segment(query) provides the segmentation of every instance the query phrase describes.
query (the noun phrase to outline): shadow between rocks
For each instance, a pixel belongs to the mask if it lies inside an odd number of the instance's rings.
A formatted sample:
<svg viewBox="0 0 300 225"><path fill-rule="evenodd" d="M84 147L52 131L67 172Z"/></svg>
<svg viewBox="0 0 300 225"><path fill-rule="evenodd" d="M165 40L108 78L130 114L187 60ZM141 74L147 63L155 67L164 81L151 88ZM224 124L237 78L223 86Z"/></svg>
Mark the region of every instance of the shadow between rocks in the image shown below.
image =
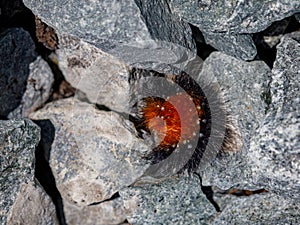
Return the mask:
<svg viewBox="0 0 300 225"><path fill-rule="evenodd" d="M37 120L33 121L41 128L41 139L37 147L35 154L36 159L35 166L35 176L42 186L46 192L51 198L55 206L58 219L60 225L67 225L63 209L63 201L59 191L56 186L56 182L49 163L50 154L51 150L51 146L54 140L55 134L55 128L50 120Z"/></svg>

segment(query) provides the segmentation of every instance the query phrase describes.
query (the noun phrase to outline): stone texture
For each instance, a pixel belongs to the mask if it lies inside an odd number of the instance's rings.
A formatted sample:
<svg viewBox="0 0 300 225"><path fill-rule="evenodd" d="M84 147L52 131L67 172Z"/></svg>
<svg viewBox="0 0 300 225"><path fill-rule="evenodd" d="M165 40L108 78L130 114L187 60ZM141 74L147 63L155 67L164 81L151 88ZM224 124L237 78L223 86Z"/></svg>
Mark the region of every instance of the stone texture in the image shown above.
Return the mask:
<svg viewBox="0 0 300 225"><path fill-rule="evenodd" d="M116 198L116 199L104 202L99 204L86 206L75 206L67 202L64 203L65 215L67 219L67 225L79 225L83 224L90 225L99 225L108 224L112 225L115 224L120 224L126 220L126 214L130 211L124 208L123 202L120 198Z"/></svg>
<svg viewBox="0 0 300 225"><path fill-rule="evenodd" d="M85 94L86 98L92 103L96 103L100 105L104 105L109 108L121 112L129 112L129 103L130 89L128 80L129 78L129 68L117 59L108 54L103 52L94 46L71 36L63 35L59 36L60 43L59 48L56 53L59 66L65 76L66 80L74 87L78 89ZM81 96L77 95L75 96L79 97Z"/></svg>
<svg viewBox="0 0 300 225"><path fill-rule="evenodd" d="M299 212L300 208L300 204L296 200L292 200L270 193L264 193L266 194L253 195L246 197L238 197L234 198L216 218L212 224L216 225L227 224L268 224L272 225L283 224L299 224L300 220Z"/></svg>
<svg viewBox="0 0 300 225"><path fill-rule="evenodd" d="M56 215L55 207L50 198L40 186L34 182L27 183L22 183L18 195L12 208L7 219L7 225L22 224L28 224L51 225L59 225Z"/></svg>
<svg viewBox="0 0 300 225"><path fill-rule="evenodd" d="M271 90L272 104L267 116L257 134L251 143L251 147L249 151L249 164L252 165L252 175L255 183L265 186L269 190L294 198L300 199L300 120L299 116L300 110L300 79L299 75L300 69L300 43L285 36L277 47L277 54L275 63L272 71L273 75L271 85Z"/></svg>
<svg viewBox="0 0 300 225"><path fill-rule="evenodd" d="M26 120L13 120L9 121L0 121L0 128L0 174L0 222L4 225L8 215L20 192L20 188L23 183L33 182L34 178L34 163L35 159L34 154L35 148L39 141L39 128L30 121Z"/></svg>
<svg viewBox="0 0 300 225"><path fill-rule="evenodd" d="M48 99L51 93L51 89L54 81L54 77L50 68L48 64L39 56L35 61L29 64L29 75L27 81L26 90L23 95L19 106L11 112L9 113L8 118L14 118L25 117L43 105Z"/></svg>
<svg viewBox="0 0 300 225"><path fill-rule="evenodd" d="M83 3L75 0L67 1L62 6L61 1L56 0L46 1L45 0L37 2L32 0L25 0L24 3L28 7L45 22L54 27L56 31L60 34L66 33L77 37L94 45L99 48L116 56L128 63L148 67L154 68L162 64L177 64L184 65L191 59L195 57L196 51L196 47L192 38L191 30L188 24L182 21L170 12L168 5L166 1L151 0L143 1L136 0L120 1L115 0L95 1L91 1Z"/></svg>
<svg viewBox="0 0 300 225"><path fill-rule="evenodd" d="M215 77L219 83L222 93L225 105L225 110L229 115L229 121L234 132L229 139L229 144L226 150L227 153L220 154L216 160L203 172L203 185L215 185L222 189L227 189L236 186L251 188L251 180L248 179L251 173L249 166L246 162L247 154L250 144L250 139L263 122L265 116L265 112L268 105L264 96L268 92L271 72L267 65L262 61L246 62L239 60L219 52L214 52L206 60L203 65L203 68L199 76L196 80L199 80L202 76L211 77ZM217 124L218 118L213 118ZM235 145L233 141L238 141Z"/></svg>
<svg viewBox="0 0 300 225"><path fill-rule="evenodd" d="M135 130L132 124L114 112L100 111L96 109L91 105L72 98L52 102L30 116L35 120L48 119L53 123L55 130L54 138L50 155L50 163L56 183L64 202L68 202L73 205L78 207L82 207L108 199L122 188L131 184L142 175L148 165L146 161L142 159L150 150L143 140L139 139ZM72 213L66 211L66 215L71 215ZM66 218L68 222L71 218Z"/></svg>
<svg viewBox="0 0 300 225"><path fill-rule="evenodd" d="M0 112L0 116L5 117L15 118L27 116L31 112L42 105L48 98L50 94L50 90L53 82L53 75L47 63L37 56L34 43L28 33L21 28L7 30L0 35L0 72L1 76L0 81L0 88L2 91L0 98L1 107Z"/></svg>
<svg viewBox="0 0 300 225"><path fill-rule="evenodd" d="M200 181L197 176L192 175L191 177L185 176L178 178L169 178L162 183L132 187L123 190L119 193L124 200L125 207L132 210L127 219L129 223L134 225L137 224L209 224L216 212L214 208L201 191Z"/></svg>
<svg viewBox="0 0 300 225"><path fill-rule="evenodd" d="M196 26L205 33L205 40L214 47L221 51L244 60L252 60L256 54L256 49L254 44L251 40L251 36L246 34L256 33L265 29L274 22L290 16L300 11L300 4L298 0L283 0L251 1L242 0L226 1L220 1L202 0L198 1L174 0L170 0L171 11L182 18L186 21Z"/></svg>

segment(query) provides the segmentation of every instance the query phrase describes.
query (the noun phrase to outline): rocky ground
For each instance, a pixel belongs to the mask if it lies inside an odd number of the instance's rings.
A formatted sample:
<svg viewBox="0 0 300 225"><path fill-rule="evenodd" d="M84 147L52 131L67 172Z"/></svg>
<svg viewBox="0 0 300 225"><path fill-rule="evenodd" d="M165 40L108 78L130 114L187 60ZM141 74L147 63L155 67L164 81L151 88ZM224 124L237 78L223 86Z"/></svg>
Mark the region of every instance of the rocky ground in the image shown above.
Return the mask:
<svg viewBox="0 0 300 225"><path fill-rule="evenodd" d="M10 1L0 0L0 9L0 224L56 224L60 225L165 224L300 224L300 0L273 0L248 2L244 0L221 1L203 0L129 0L125 1L109 0L96 1L22 0ZM155 167L147 156L153 152L153 139L138 128L134 109L136 101L149 94L150 89L160 87L163 92L167 87L162 79L179 77L183 70L204 90L210 109L210 135L206 149L201 158L193 161L193 168L179 169L182 155L172 154L168 162ZM147 89L142 89L138 82L147 73L145 83ZM189 145L183 146L188 154ZM192 85L188 81L184 87Z"/></svg>

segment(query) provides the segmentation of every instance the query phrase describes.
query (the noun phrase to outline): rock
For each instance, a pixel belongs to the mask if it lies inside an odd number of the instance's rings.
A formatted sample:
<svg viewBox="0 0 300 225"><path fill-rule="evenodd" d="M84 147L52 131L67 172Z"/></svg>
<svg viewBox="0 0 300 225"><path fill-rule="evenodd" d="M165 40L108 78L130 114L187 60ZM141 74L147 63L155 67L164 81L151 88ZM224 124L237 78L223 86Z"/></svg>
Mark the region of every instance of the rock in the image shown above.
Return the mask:
<svg viewBox="0 0 300 225"><path fill-rule="evenodd" d="M296 20L300 23L300 13L298 13L296 14L295 15Z"/></svg>
<svg viewBox="0 0 300 225"><path fill-rule="evenodd" d="M191 177L185 176L178 178L170 178L159 184L130 187L121 191L120 194L123 199L126 208L132 210L132 213L128 215L127 221L131 224L209 224L209 221L213 218L216 213L215 209L202 192L199 178L193 175Z"/></svg>
<svg viewBox="0 0 300 225"><path fill-rule="evenodd" d="M252 172L252 176L255 183L262 185L269 190L292 198L299 199L300 197L300 122L299 114L300 112L300 80L299 76L300 66L300 43L285 36L277 47L277 55L272 72L273 74L271 85L271 92L272 104L267 116L257 134L251 143L251 147L248 154Z"/></svg>
<svg viewBox="0 0 300 225"><path fill-rule="evenodd" d="M50 90L53 82L53 76L47 63L40 58L37 58L37 54L35 51L35 46L29 34L21 28L17 28L13 29L8 29L0 35L0 72L1 76L0 83L0 87L2 91L0 98L1 107L0 112L0 116L5 117L15 118L27 116L31 112L42 105L48 98L50 94Z"/></svg>
<svg viewBox="0 0 300 225"><path fill-rule="evenodd" d="M210 164L211 166L202 171L203 185L210 186L217 186L222 189L228 189L232 187L251 189L252 188L261 188L251 183L249 179L251 172L248 164L246 163L247 155L250 145L250 139L263 122L265 117L265 112L268 106L267 101L264 97L268 92L271 72L267 65L263 61L246 62L234 58L219 52L213 52L204 62L202 71L196 81L203 76L210 77L215 77L219 83L222 93L225 105L225 110L228 115L227 128L229 124L231 132L227 139L228 143L225 148L223 154L219 154L216 160ZM213 118L214 121L218 122L218 118Z"/></svg>
<svg viewBox="0 0 300 225"><path fill-rule="evenodd" d="M300 220L299 212L300 208L300 204L295 200L291 200L275 194L269 193L253 195L246 197L239 197L229 202L229 203L221 213L217 216L213 222L214 225L228 224L229 220L231 224L269 224L273 225L278 224L299 224Z"/></svg>
<svg viewBox="0 0 300 225"><path fill-rule="evenodd" d="M57 187L64 201L77 207L85 207L91 204L100 202L108 199L122 188L131 184L140 177L148 166L147 162L143 158L150 150L143 140L139 139L135 130L132 124L114 112L102 111L97 110L92 105L70 98L50 103L40 110L32 114L30 117L36 120L48 119L52 122L55 129L54 140L51 147L50 160L50 165L55 178ZM65 211L65 215L72 215L72 212ZM66 218L67 221L72 220L72 218ZM93 215L92 211L89 215ZM89 218L94 222L93 218Z"/></svg>
<svg viewBox="0 0 300 225"><path fill-rule="evenodd" d="M84 93L89 101L100 105L104 105L109 108L121 112L129 112L130 89L128 80L129 78L129 69L126 65L110 55L103 52L94 46L88 43L73 37L65 35L61 35L59 38L60 42L59 48L57 51L57 58L60 68L65 76L66 80L74 87L75 87Z"/></svg>
<svg viewBox="0 0 300 225"><path fill-rule="evenodd" d="M51 89L54 81L54 77L50 68L48 64L39 56L34 62L30 63L29 68L29 75L27 81L26 90L23 95L19 106L11 112L9 113L8 118L14 118L25 117L43 105L48 99L51 93Z"/></svg>
<svg viewBox="0 0 300 225"><path fill-rule="evenodd" d="M59 225L56 215L55 207L50 198L40 186L34 182L27 183L22 183L18 194L7 219L7 225L22 224L28 224L51 225Z"/></svg>
<svg viewBox="0 0 300 225"><path fill-rule="evenodd" d="M121 1L107 1L83 3L75 0L69 1L62 6L60 1L56 0L38 2L31 0L25 0L24 3L36 15L49 25L56 29L58 34L67 34L72 35L92 44L98 48L120 58L128 64L138 66L136 65L153 69L162 64L184 65L196 56L196 47L192 37L190 26L186 23L182 21L170 12L167 2L163 1L138 1L130 0L125 2Z"/></svg>
<svg viewBox="0 0 300 225"><path fill-rule="evenodd" d="M196 26L206 34L205 40L214 47L221 51L244 60L253 60L256 54L256 49L254 44L251 40L251 36L246 34L256 33L265 29L274 22L290 16L297 12L300 12L300 4L298 0L284 1L286 0L276 0L249 2L244 0L222 1L200 0L202 1L170 0L171 11L175 14L182 18L186 21ZM219 38L221 37L222 43L221 42Z"/></svg>
<svg viewBox="0 0 300 225"><path fill-rule="evenodd" d="M28 120L13 120L9 121L0 121L0 144L1 148L0 155L1 168L0 173L0 213L0 223L5 225L7 217L14 205L20 192L20 188L23 184L35 181L34 180L34 169L35 155L34 157L35 148L39 141L39 128L30 121Z"/></svg>
<svg viewBox="0 0 300 225"><path fill-rule="evenodd" d="M72 225L79 225L83 224L90 225L115 224L120 224L126 220L126 215L128 210L124 208L123 202L120 197L113 200L103 202L99 204L84 206L75 206L65 201L64 207L66 214L67 224Z"/></svg>
<svg viewBox="0 0 300 225"><path fill-rule="evenodd" d="M234 57L246 60L253 60L256 55L257 54L255 45L252 39L251 35L245 34L240 34L242 35L237 34L219 33L207 33L203 32L203 35L205 39L207 44L209 44L220 51L224 52L229 55L234 56Z"/></svg>

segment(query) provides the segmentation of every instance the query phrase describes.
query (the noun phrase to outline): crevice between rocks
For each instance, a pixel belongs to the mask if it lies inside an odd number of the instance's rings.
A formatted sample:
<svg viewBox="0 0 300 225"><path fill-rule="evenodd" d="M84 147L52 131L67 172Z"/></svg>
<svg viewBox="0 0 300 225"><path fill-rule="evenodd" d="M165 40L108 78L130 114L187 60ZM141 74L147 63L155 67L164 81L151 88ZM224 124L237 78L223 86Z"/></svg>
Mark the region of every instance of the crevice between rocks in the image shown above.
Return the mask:
<svg viewBox="0 0 300 225"><path fill-rule="evenodd" d="M57 217L60 225L67 225L66 221L63 208L63 201L60 193L56 185L55 179L49 164L49 160L52 141L53 143L55 133L55 129L53 125L50 120L40 120L38 121L34 121L41 129L41 139L36 149L35 154L36 161L35 162L35 176L44 189L46 193L50 196L55 206L56 210Z"/></svg>
<svg viewBox="0 0 300 225"><path fill-rule="evenodd" d="M95 202L88 205L88 206L92 206L102 204L102 203L114 200L120 198L119 192L116 192L116 193L112 195L109 199L105 199L105 200L99 202Z"/></svg>

